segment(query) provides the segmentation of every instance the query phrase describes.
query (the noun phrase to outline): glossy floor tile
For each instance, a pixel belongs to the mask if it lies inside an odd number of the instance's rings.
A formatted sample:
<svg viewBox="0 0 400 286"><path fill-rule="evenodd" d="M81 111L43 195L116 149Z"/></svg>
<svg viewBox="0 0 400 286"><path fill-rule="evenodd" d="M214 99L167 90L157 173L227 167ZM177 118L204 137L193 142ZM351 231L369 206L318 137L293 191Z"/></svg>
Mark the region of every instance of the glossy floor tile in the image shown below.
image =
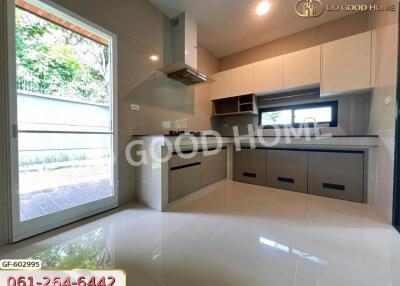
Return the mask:
<svg viewBox="0 0 400 286"><path fill-rule="evenodd" d="M102 215L0 250L0 258L23 258L32 257L42 259L47 268L115 268L127 270L128 285L250 285L309 286L314 285L369 286L400 285L400 236L372 206L365 205L227 181L216 184L203 193L178 204L168 212L159 213L136 204Z"/></svg>

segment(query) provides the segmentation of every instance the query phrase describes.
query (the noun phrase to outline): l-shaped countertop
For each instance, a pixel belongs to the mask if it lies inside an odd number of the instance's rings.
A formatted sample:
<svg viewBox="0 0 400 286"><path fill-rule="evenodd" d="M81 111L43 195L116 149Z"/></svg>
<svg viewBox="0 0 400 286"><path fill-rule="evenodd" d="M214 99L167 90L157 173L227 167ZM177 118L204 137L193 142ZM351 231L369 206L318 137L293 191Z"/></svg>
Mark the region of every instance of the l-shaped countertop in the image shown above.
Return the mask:
<svg viewBox="0 0 400 286"><path fill-rule="evenodd" d="M333 135L331 136L323 135L321 136L313 136L309 137L301 136L296 137L294 136L287 137L265 136L254 137L244 136L237 137L229 136L221 136L222 144L239 144L245 146L251 144L253 138L256 146L264 146L269 148L280 147L317 147L337 149L349 148L353 149L378 147L379 143L379 135ZM146 141L156 141L162 146L167 146L168 142L173 146L188 147L193 146L194 141L204 145L211 146L215 145L219 142L216 137L209 136L205 137L183 136L149 135L133 135L133 138L139 138ZM203 143L202 140L206 140Z"/></svg>

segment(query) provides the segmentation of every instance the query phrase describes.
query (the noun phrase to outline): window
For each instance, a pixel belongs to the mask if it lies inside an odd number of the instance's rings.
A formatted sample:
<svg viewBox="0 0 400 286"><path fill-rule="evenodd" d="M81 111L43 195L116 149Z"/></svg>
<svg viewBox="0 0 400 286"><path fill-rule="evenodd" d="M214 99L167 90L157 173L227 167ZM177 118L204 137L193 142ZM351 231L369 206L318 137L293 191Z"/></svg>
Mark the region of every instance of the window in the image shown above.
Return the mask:
<svg viewBox="0 0 400 286"><path fill-rule="evenodd" d="M311 126L316 123L319 125L326 125L330 127L337 127L338 101L331 101L329 102L323 102L307 104L287 106L283 107L264 108L259 110L259 124L264 128L283 128L288 126L299 127L302 125L307 126Z"/></svg>
<svg viewBox="0 0 400 286"><path fill-rule="evenodd" d="M262 113L262 125L288 125L292 123L292 112L289 108L285 110L281 110L265 112Z"/></svg>

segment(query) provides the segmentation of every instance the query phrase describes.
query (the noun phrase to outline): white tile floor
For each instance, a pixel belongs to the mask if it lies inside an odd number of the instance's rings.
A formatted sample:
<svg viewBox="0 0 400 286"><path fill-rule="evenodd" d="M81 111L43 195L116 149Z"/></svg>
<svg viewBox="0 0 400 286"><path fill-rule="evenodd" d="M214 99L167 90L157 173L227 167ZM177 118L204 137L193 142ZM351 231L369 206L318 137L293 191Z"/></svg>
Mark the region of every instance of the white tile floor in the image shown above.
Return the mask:
<svg viewBox="0 0 400 286"><path fill-rule="evenodd" d="M280 286L290 285L379 286L400 285L400 236L382 217L373 206L359 204L232 182L223 182L214 186L210 191L175 206L169 213L159 213L136 205L55 231L4 249L0 253L0 257L7 258L37 257L43 259L48 267L82 268L95 267L126 269L129 285L186 285L228 285L253 286L257 285Z"/></svg>

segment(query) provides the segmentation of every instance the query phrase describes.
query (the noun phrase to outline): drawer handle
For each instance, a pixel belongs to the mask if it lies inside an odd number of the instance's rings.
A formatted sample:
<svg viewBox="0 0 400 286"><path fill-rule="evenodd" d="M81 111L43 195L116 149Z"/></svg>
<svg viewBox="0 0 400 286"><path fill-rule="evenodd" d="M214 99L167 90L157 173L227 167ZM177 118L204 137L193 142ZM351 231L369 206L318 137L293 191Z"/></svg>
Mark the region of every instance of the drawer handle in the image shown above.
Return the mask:
<svg viewBox="0 0 400 286"><path fill-rule="evenodd" d="M171 171L177 170L185 168L187 168L198 165L201 165L201 162L197 162L195 163L194 163L183 165L170 168Z"/></svg>
<svg viewBox="0 0 400 286"><path fill-rule="evenodd" d="M322 184L323 188L336 190L345 191L345 185L334 184L328 183L324 183Z"/></svg>
<svg viewBox="0 0 400 286"><path fill-rule="evenodd" d="M281 177L277 177L277 180L281 182L289 183L293 183L292 184L296 181L295 180L294 178Z"/></svg>
<svg viewBox="0 0 400 286"><path fill-rule="evenodd" d="M247 177L256 178L257 176L255 173L243 172L243 176Z"/></svg>

